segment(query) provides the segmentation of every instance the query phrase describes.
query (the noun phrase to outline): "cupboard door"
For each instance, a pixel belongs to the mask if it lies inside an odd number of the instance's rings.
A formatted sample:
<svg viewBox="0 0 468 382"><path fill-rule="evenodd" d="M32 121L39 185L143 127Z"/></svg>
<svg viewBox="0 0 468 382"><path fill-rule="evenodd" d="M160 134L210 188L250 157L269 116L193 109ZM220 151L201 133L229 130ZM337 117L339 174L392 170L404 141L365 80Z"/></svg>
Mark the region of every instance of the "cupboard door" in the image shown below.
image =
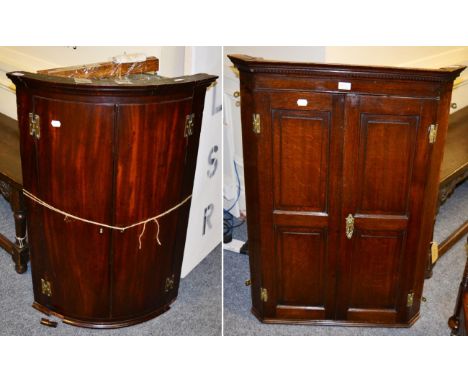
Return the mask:
<svg viewBox="0 0 468 382"><path fill-rule="evenodd" d="M270 249L265 255L268 265L265 274L265 285L272 286L267 303L276 319L302 319L317 320L333 318L335 255L338 251L337 244L337 231L330 229L339 219L340 194L337 186L341 171L341 147L342 141L340 128L343 100L342 96L305 92L271 93L268 120L271 121L271 132L267 126L258 139L270 141L266 147L271 151L259 154L264 158L272 158L272 162L266 160L260 165L272 168L272 175L270 189L271 200L270 223L273 238Z"/></svg>
<svg viewBox="0 0 468 382"><path fill-rule="evenodd" d="M346 100L343 205L341 220L341 239L344 250L340 258L339 301L337 307L337 319L363 322L370 321L377 323L402 323L406 321L406 298L413 286L414 268L418 254L418 233L421 220L424 187L428 171L430 146L428 139L428 126L435 121L433 101L395 97L347 95ZM354 222L346 223L346 218L352 216ZM346 236L346 227L354 230Z"/></svg>
<svg viewBox="0 0 468 382"><path fill-rule="evenodd" d="M182 187L187 147L189 138L184 136L186 116L191 114L192 106L192 98L187 96L179 99L164 100L143 104L120 104L117 108L117 131L116 148L118 161L115 167L115 221L120 225L128 225L160 214L175 206L188 196L183 194ZM174 280L172 262L176 240L179 211L174 211L158 219L158 226L152 220L145 227L139 226L124 232L113 232L114 247L112 260L113 264L112 316L122 319L131 318L134 312L151 312L174 299L173 288L166 288L166 279ZM156 240L159 231L160 246Z"/></svg>
<svg viewBox="0 0 468 382"><path fill-rule="evenodd" d="M40 117L40 138L27 137L35 140L36 154L36 165L37 181L36 195L45 202L65 212L91 220L108 224L111 222L112 208L110 195L112 188L112 145L114 112L113 105L71 102L34 96L34 113ZM31 247L35 249L31 259L35 300L46 307L75 318L93 318L108 319L109 298L109 268L110 232L104 229L101 234L99 227L72 219L37 205L32 206L28 200L30 218L27 223L35 225L36 229L30 231ZM51 283L51 296L43 292L41 279Z"/></svg>

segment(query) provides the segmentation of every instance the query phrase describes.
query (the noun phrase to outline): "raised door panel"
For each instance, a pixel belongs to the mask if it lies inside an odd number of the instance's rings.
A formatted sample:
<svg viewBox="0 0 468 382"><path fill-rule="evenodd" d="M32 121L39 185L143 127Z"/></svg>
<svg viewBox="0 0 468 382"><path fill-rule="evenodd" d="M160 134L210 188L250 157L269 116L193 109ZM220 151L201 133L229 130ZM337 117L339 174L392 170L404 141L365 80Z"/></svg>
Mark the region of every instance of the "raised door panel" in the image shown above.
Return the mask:
<svg viewBox="0 0 468 382"><path fill-rule="evenodd" d="M372 314L374 319L378 321L396 321L398 296L401 273L401 266L404 238L404 233L400 231L386 231L360 230L355 236L350 259L350 267L349 294L347 318L352 321L365 320L368 315Z"/></svg>
<svg viewBox="0 0 468 382"><path fill-rule="evenodd" d="M325 266L324 261L326 258L325 253L327 252L326 243L326 232L322 231L310 232L298 228L291 232L286 229L279 230L277 238L278 262L278 277L280 289L278 295L278 306L323 306L325 299Z"/></svg>
<svg viewBox="0 0 468 382"><path fill-rule="evenodd" d="M183 195L184 170L189 137L184 136L186 116L192 113L192 97L188 96L144 104L123 104L118 106L116 147L118 160L115 166L115 224L125 226L156 216L176 206L189 195ZM122 319L130 319L135 312L146 312L150 314L158 308L167 304L174 296L174 286L166 288L166 279L176 281L173 269L173 256L176 246L179 211L174 211L154 221L150 221L144 226L140 225L122 233L114 231L113 238L114 244L112 260L113 264L112 317Z"/></svg>
<svg viewBox="0 0 468 382"><path fill-rule="evenodd" d="M55 208L82 218L107 224L111 223L112 207L111 203L112 183L112 146L114 111L113 105L71 102L34 96L34 111L40 118L40 138L36 140L38 185L36 196ZM31 222L38 225L31 236L33 280L36 301L57 312L76 318L107 319L109 312L109 291L110 287L109 266L110 232L93 225L70 218L66 218L61 214L29 201ZM41 291L41 278L51 283L52 295L48 296ZM38 236L36 232L41 232L42 237Z"/></svg>
<svg viewBox="0 0 468 382"><path fill-rule="evenodd" d="M272 163L265 162L262 166L272 166L272 196L270 216L270 226L273 231L274 247L265 256L269 265L264 275L266 285L270 285L268 306L270 318L277 320L287 319L316 320L332 319L334 314L334 265L337 248L337 232L330 228L338 217L339 205L339 191L337 179L340 175L341 158L340 147L341 143L339 126L342 109L341 97L327 94L299 92L295 93L272 93L270 97L268 121L271 121L271 131L262 131L260 139L271 140L269 146L272 157Z"/></svg>
<svg viewBox="0 0 468 382"><path fill-rule="evenodd" d="M358 203L356 207L356 213L361 213L399 215L406 215L408 203L410 181L416 146L416 139L417 127L419 120L419 116L398 116L371 114L361 114L359 152L358 177L362 182L359 188Z"/></svg>
<svg viewBox="0 0 468 382"><path fill-rule="evenodd" d="M346 107L343 207L341 219L343 250L340 260L340 298L337 315L338 319L367 322L398 323L406 322L405 309L405 297L411 290L413 283L411 270L417 261L418 231L420 225L425 182L429 164L429 145L427 128L432 121L432 101L391 97L347 95ZM351 237L345 236L346 219L350 214L354 219Z"/></svg>
<svg viewBox="0 0 468 382"><path fill-rule="evenodd" d="M274 160L275 192L275 208L280 209L307 211L326 211L326 199L328 168L329 160L328 156L330 127L330 112L307 112L278 110L274 114L273 119L275 128L274 133Z"/></svg>

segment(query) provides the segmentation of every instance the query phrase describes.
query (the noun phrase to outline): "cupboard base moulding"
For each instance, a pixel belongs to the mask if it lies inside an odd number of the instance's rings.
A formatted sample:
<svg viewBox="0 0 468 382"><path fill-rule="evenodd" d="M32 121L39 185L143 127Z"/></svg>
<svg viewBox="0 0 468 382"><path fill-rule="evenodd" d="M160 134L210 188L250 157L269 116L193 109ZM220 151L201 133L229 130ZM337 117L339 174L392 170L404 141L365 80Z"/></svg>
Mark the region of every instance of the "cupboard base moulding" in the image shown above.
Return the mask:
<svg viewBox="0 0 468 382"><path fill-rule="evenodd" d="M401 328L408 328L412 326L418 320L420 316L419 312L414 316L406 323L386 323L372 322L374 323L367 322L353 321L345 320L347 321L335 320L318 320L296 319L261 318L263 317L252 307L251 312L261 323L268 324L277 324L300 325L323 326L331 326L354 327L378 327Z"/></svg>
<svg viewBox="0 0 468 382"><path fill-rule="evenodd" d="M94 329L116 329L134 325L150 320L166 312L170 309L170 305L175 301L175 297L171 302L156 309L142 316L123 320L103 321L87 321L63 315L54 311L36 302L32 303L32 307L44 314L57 317L64 323L78 327Z"/></svg>

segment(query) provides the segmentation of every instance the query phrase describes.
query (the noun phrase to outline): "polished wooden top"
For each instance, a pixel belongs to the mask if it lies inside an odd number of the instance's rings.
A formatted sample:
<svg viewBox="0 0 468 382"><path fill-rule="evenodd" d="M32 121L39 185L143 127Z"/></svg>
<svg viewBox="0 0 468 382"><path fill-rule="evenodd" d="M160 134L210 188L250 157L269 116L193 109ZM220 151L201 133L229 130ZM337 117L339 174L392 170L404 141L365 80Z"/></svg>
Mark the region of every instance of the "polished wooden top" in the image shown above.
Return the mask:
<svg viewBox="0 0 468 382"><path fill-rule="evenodd" d="M207 87L219 77L202 73L198 74L181 76L172 78L166 77L162 77L155 73L132 74L124 77L88 78L63 77L52 75L33 73L21 71L7 73L7 77L17 86L24 86L31 89L46 89L55 90L72 94L101 95L129 95L127 94L157 95L177 92L198 87Z"/></svg>

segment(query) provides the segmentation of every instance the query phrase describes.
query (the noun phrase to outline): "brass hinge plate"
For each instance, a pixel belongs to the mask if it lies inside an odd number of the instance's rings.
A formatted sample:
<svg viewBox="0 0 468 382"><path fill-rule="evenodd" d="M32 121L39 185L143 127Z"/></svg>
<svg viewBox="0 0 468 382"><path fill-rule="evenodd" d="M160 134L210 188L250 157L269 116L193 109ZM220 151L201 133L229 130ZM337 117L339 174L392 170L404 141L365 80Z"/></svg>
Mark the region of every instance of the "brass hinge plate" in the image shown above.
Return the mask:
<svg viewBox="0 0 468 382"><path fill-rule="evenodd" d="M433 265L436 261L437 261L439 256L439 252L438 243L434 241L431 244L431 261Z"/></svg>
<svg viewBox="0 0 468 382"><path fill-rule="evenodd" d="M52 295L52 290L50 281L48 281L46 280L41 278L41 290L42 294L43 294L49 297Z"/></svg>
<svg viewBox="0 0 468 382"><path fill-rule="evenodd" d="M410 292L412 293L408 293L407 298L407 302L406 306L409 308L411 308L413 306L414 298L414 292Z"/></svg>
<svg viewBox="0 0 468 382"><path fill-rule="evenodd" d="M260 114L253 114L253 118L252 122L253 126L253 132L257 134L260 134L261 129Z"/></svg>
<svg viewBox="0 0 468 382"><path fill-rule="evenodd" d="M29 113L29 131L30 135L37 138L38 140L40 137L40 119L39 115L33 113Z"/></svg>
<svg viewBox="0 0 468 382"><path fill-rule="evenodd" d="M354 219L353 215L349 214L346 218L346 237L349 239L351 239L353 235L354 229Z"/></svg>
<svg viewBox="0 0 468 382"><path fill-rule="evenodd" d="M184 137L188 137L192 135L193 135L194 122L195 114L193 113L186 116L185 124Z"/></svg>
<svg viewBox="0 0 468 382"><path fill-rule="evenodd" d="M437 123L430 125L428 131L429 129L429 143L432 144L436 142L437 133L438 125Z"/></svg>
<svg viewBox="0 0 468 382"><path fill-rule="evenodd" d="M268 293L266 288L260 288L260 297L261 301L266 302L268 301Z"/></svg>
<svg viewBox="0 0 468 382"><path fill-rule="evenodd" d="M168 292L174 288L174 282L175 276L173 273L170 277L166 278L165 287L165 292Z"/></svg>

